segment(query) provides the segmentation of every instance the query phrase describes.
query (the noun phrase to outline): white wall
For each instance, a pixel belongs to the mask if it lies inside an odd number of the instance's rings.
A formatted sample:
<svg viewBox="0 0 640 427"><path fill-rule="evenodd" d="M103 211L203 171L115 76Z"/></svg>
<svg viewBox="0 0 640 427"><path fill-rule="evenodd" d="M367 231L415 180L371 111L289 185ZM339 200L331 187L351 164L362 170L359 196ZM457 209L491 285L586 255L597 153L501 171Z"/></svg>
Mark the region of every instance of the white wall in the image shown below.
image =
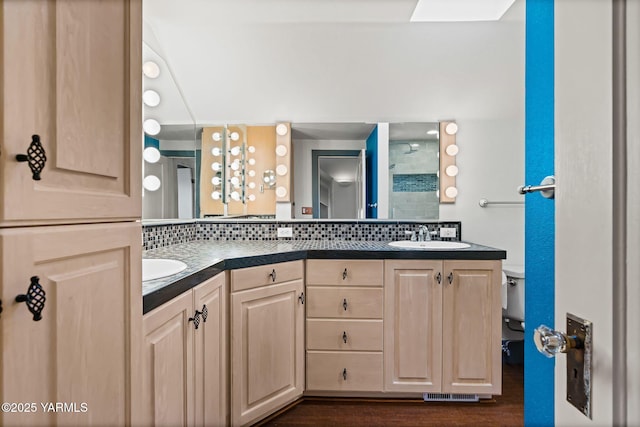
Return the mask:
<svg viewBox="0 0 640 427"><path fill-rule="evenodd" d="M356 196L356 186L355 182L341 183L332 180L331 203L331 218L340 219L353 219L357 217Z"/></svg>

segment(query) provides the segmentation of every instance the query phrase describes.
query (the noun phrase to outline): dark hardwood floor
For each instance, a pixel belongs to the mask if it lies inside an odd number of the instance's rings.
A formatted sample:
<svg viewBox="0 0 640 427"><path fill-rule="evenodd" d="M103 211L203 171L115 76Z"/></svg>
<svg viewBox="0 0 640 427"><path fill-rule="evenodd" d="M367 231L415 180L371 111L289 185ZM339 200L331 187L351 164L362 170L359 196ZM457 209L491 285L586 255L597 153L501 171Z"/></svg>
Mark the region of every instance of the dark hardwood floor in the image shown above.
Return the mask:
<svg viewBox="0 0 640 427"><path fill-rule="evenodd" d="M275 415L259 424L261 426L329 426L333 427L346 426L352 427L377 426L499 426L509 427L522 426L524 416L523 365L503 365L503 394L493 399L476 403L429 403L413 400L377 401L373 399L351 399L345 400L305 398L303 401L282 413Z"/></svg>

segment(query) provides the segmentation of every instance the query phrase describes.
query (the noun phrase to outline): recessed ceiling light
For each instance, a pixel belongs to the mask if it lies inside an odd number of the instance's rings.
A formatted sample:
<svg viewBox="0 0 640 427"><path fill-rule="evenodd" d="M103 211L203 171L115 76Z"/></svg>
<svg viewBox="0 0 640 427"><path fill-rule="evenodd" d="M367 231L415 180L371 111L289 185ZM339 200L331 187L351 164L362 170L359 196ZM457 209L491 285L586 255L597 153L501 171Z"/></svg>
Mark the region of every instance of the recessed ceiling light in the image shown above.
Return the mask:
<svg viewBox="0 0 640 427"><path fill-rule="evenodd" d="M451 22L474 21L495 21L500 19L516 0L419 0L414 10L410 20L412 22Z"/></svg>

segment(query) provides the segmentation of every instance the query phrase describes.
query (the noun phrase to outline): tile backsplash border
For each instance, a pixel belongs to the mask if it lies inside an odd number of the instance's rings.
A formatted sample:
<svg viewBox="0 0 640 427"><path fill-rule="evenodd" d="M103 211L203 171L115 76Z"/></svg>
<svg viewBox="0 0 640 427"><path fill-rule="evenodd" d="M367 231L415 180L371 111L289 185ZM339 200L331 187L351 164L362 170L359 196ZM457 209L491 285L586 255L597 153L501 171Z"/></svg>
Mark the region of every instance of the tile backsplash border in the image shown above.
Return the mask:
<svg viewBox="0 0 640 427"><path fill-rule="evenodd" d="M442 228L456 228L456 238L433 238L439 240L457 241L461 240L461 221L426 221L422 222L412 221L373 220L365 221L312 221L297 220L287 221L277 220L236 221L192 220L186 222L143 224L143 250L147 250L195 241L244 241L281 240L285 241L298 240L362 241L385 241L404 240L409 239L405 232L417 231L420 225L426 225L431 232L438 231ZM277 238L277 228L292 227L292 237Z"/></svg>

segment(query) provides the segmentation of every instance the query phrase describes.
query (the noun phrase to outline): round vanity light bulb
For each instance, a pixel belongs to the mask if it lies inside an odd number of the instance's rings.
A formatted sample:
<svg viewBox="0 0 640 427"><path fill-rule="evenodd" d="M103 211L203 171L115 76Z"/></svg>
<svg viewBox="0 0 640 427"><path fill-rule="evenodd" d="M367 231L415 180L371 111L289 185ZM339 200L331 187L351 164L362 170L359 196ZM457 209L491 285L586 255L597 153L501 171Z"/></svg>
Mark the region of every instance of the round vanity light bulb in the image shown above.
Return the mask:
<svg viewBox="0 0 640 427"><path fill-rule="evenodd" d="M214 147L211 151L212 155L215 156L220 156L221 154L221 149L218 147Z"/></svg>
<svg viewBox="0 0 640 427"><path fill-rule="evenodd" d="M459 150L458 146L454 144L453 144L446 147L446 153L451 156L455 156L458 154Z"/></svg>
<svg viewBox="0 0 640 427"><path fill-rule="evenodd" d="M249 153L255 153L256 149L254 146L248 146L247 149Z"/></svg>
<svg viewBox="0 0 640 427"><path fill-rule="evenodd" d="M231 198L235 201L239 201L240 200L240 196L239 192L235 191L234 191L230 194Z"/></svg>
<svg viewBox="0 0 640 427"><path fill-rule="evenodd" d="M286 166L281 164L276 167L276 172L279 176L283 176L287 174L288 170Z"/></svg>
<svg viewBox="0 0 640 427"><path fill-rule="evenodd" d="M248 158L248 164L250 165L254 165L256 164L256 160L254 158L250 158L249 160Z"/></svg>
<svg viewBox="0 0 640 427"><path fill-rule="evenodd" d="M281 186L280 186L275 189L276 196L281 198L286 196L287 194L287 190L285 187Z"/></svg>
<svg viewBox="0 0 640 427"><path fill-rule="evenodd" d="M212 178L211 183L216 186L220 185L222 181L221 178L216 176Z"/></svg>
<svg viewBox="0 0 640 427"><path fill-rule="evenodd" d="M143 94L142 98L145 105L151 107L155 107L159 105L160 101L160 96L157 91L151 90L146 90Z"/></svg>
<svg viewBox="0 0 640 427"><path fill-rule="evenodd" d="M285 156L287 153L287 147L284 145L281 144L276 147L276 154L281 157Z"/></svg>
<svg viewBox="0 0 640 427"><path fill-rule="evenodd" d="M250 177L254 177L256 174L257 173L253 170L249 170L248 173L248 174Z"/></svg>
<svg viewBox="0 0 640 427"><path fill-rule="evenodd" d="M458 191L456 187L450 186L445 189L445 193L447 197L452 198L453 198L457 197L458 193Z"/></svg>
<svg viewBox="0 0 640 427"><path fill-rule="evenodd" d="M238 162L233 162L232 164L231 162L230 168L234 170L238 170L240 166Z"/></svg>
<svg viewBox="0 0 640 427"><path fill-rule="evenodd" d="M238 141L239 139L239 133L234 131L230 135L231 140L234 141Z"/></svg>
<svg viewBox="0 0 640 427"><path fill-rule="evenodd" d="M233 175L237 177L239 177L241 175L240 171L235 171Z"/></svg>
<svg viewBox="0 0 640 427"><path fill-rule="evenodd" d="M446 167L445 171L448 176L453 177L457 176L457 175L459 171L458 167L455 165L451 165Z"/></svg>
<svg viewBox="0 0 640 427"><path fill-rule="evenodd" d="M276 126L276 133L281 136L285 136L287 134L288 130L287 125L281 123Z"/></svg>
<svg viewBox="0 0 640 427"><path fill-rule="evenodd" d="M450 135L454 135L456 134L458 130L458 126L456 123L452 122L451 122L447 124L445 128L445 132Z"/></svg>
<svg viewBox="0 0 640 427"><path fill-rule="evenodd" d="M216 171L220 171L221 169L221 164L218 162L213 162L211 166L212 170Z"/></svg>
<svg viewBox="0 0 640 427"><path fill-rule="evenodd" d="M230 180L231 184L233 184L235 186L239 185L239 178L234 176Z"/></svg>
<svg viewBox="0 0 640 427"><path fill-rule="evenodd" d="M159 150L155 147L148 147L144 149L143 153L143 157L146 162L151 163L155 163L159 161L161 156L161 154Z"/></svg>
<svg viewBox="0 0 640 427"><path fill-rule="evenodd" d="M142 67L143 73L146 77L153 79L157 78L160 74L160 68L156 62L152 61L148 61L144 63Z"/></svg>
<svg viewBox="0 0 640 427"><path fill-rule="evenodd" d="M156 135L160 132L161 128L161 127L158 121L154 119L148 119L144 121L143 126L144 131L149 135Z"/></svg>
<svg viewBox="0 0 640 427"><path fill-rule="evenodd" d="M235 156L239 155L241 150L239 146L236 146L231 148L230 153L234 156Z"/></svg>
<svg viewBox="0 0 640 427"><path fill-rule="evenodd" d="M220 141L221 139L221 134L218 132L214 132L212 135L212 139L215 141Z"/></svg>
<svg viewBox="0 0 640 427"><path fill-rule="evenodd" d="M250 189L254 189L256 186L255 182L249 182L248 186Z"/></svg>
<svg viewBox="0 0 640 427"><path fill-rule="evenodd" d="M248 197L248 199L251 203L252 202L256 200L256 196L254 194L250 194Z"/></svg>
<svg viewBox="0 0 640 427"><path fill-rule="evenodd" d="M218 191L213 191L211 194L211 198L214 200L219 200L221 196L221 193Z"/></svg>
<svg viewBox="0 0 640 427"><path fill-rule="evenodd" d="M157 176L153 175L149 175L144 178L143 182L143 186L146 190L151 191L155 191L159 189L161 185L161 181L160 180Z"/></svg>

